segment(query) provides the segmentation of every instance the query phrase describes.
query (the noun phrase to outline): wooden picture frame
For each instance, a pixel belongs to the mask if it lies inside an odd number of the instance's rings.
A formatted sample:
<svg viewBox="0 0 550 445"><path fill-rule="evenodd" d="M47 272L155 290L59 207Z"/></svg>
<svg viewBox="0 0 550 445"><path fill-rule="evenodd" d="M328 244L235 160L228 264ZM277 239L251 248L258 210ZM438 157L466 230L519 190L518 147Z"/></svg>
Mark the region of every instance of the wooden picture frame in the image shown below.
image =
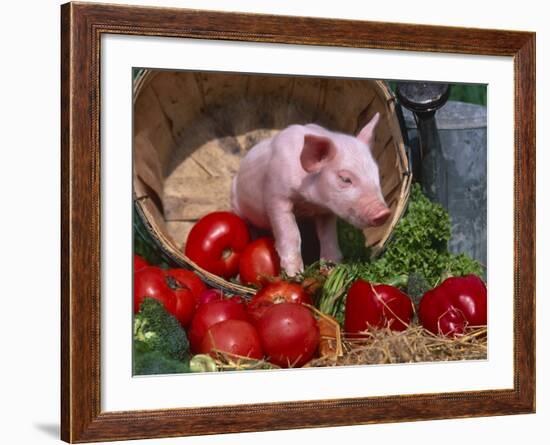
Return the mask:
<svg viewBox="0 0 550 445"><path fill-rule="evenodd" d="M535 407L535 33L476 29L233 13L177 9L69 3L61 7L61 63L62 156L61 163L62 241L61 316L61 438L68 442L85 442L346 425L433 419L532 413ZM103 34L143 35L293 44L506 56L513 56L515 109L514 246L514 315L514 389L293 402L126 412L102 412L100 401L100 282L100 75L101 38Z"/></svg>

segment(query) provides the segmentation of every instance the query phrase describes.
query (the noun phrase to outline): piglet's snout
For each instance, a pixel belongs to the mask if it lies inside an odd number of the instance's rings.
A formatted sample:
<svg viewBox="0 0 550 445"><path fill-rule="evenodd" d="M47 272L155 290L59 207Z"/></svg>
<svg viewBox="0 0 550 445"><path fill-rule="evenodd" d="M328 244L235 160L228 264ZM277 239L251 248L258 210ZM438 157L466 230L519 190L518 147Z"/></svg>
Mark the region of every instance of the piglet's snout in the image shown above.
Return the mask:
<svg viewBox="0 0 550 445"><path fill-rule="evenodd" d="M369 226L380 226L386 222L390 216L391 212L389 208L383 203L379 202L380 203L372 204L366 208L364 214L364 218L367 222Z"/></svg>
<svg viewBox="0 0 550 445"><path fill-rule="evenodd" d="M376 213L373 217L370 223L374 226L379 226L385 223L388 219L391 213L389 209L387 207L383 209L382 209Z"/></svg>

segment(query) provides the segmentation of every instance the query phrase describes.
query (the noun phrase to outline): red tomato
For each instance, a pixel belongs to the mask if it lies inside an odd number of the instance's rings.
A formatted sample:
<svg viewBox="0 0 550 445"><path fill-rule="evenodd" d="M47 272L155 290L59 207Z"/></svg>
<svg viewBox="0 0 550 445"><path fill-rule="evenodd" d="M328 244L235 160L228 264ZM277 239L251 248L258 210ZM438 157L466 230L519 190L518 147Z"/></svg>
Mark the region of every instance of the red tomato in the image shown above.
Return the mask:
<svg viewBox="0 0 550 445"><path fill-rule="evenodd" d="M256 325L263 350L270 362L283 367L300 367L309 361L313 356L318 346L320 338L319 330L316 320L307 308L298 304L288 303L274 304L266 310L263 316Z"/></svg>
<svg viewBox="0 0 550 445"><path fill-rule="evenodd" d="M256 240L247 245L245 249L241 255L239 267L239 273L240 281L244 284L250 284L258 286L266 285L270 282L270 278L277 277L280 273L280 259L275 249L274 240L268 237L264 237Z"/></svg>
<svg viewBox="0 0 550 445"><path fill-rule="evenodd" d="M390 327L392 330L399 331L405 330L411 322L413 315L413 304L410 298L405 294L395 287L383 284L375 285L363 280L357 280L349 289L346 301L345 314L345 331L352 336L371 327L376 328Z"/></svg>
<svg viewBox="0 0 550 445"><path fill-rule="evenodd" d="M236 355L258 359L263 357L259 336L253 325L246 321L233 319L229 319L215 324L210 327L202 340L200 349L203 354L209 353L214 349Z"/></svg>
<svg viewBox="0 0 550 445"><path fill-rule="evenodd" d="M178 268L170 269L166 272L168 276L174 279L178 283L175 283L175 287L187 289L191 292L194 298L197 306L200 295L208 288L206 286L200 278L200 277L193 272L189 270Z"/></svg>
<svg viewBox="0 0 550 445"><path fill-rule="evenodd" d="M189 234L185 248L185 255L202 268L209 272L227 279L236 275L238 271L240 255L245 248L249 241L249 233L245 222L238 216L230 212L213 212L203 217L194 225Z"/></svg>
<svg viewBox="0 0 550 445"><path fill-rule="evenodd" d="M249 316L253 322L257 322L263 315L268 308L274 304L285 303L312 304L311 297L300 284L282 281L269 284L261 289L250 301L247 306L247 311Z"/></svg>
<svg viewBox="0 0 550 445"><path fill-rule="evenodd" d="M187 326L193 317L195 312L196 304L196 300L194 296L189 289L177 289L173 291L174 295L175 307L172 313L178 320L183 327Z"/></svg>
<svg viewBox="0 0 550 445"><path fill-rule="evenodd" d="M215 301L223 299L223 292L217 289L205 289L207 290L203 291L199 297L198 304L198 306L208 303L212 301Z"/></svg>
<svg viewBox="0 0 550 445"><path fill-rule="evenodd" d="M206 287L202 282L199 277L192 272L182 269L170 269L166 271L156 267L146 267L137 272L134 276L134 312L138 313L140 304L146 296L159 300L164 306L167 311L177 318L181 325L185 327L191 320L194 314L199 296Z"/></svg>
<svg viewBox="0 0 550 445"><path fill-rule="evenodd" d="M134 254L134 273L135 273L144 268L149 266L149 265L145 259L140 256L136 254Z"/></svg>
<svg viewBox="0 0 550 445"><path fill-rule="evenodd" d="M246 321L248 320L243 303L240 298L234 297L232 298L214 301L201 305L196 311L188 330L188 336L192 351L196 353L200 352L201 348L201 343L205 334L210 327L219 322L230 319L242 320Z"/></svg>
<svg viewBox="0 0 550 445"><path fill-rule="evenodd" d="M462 334L467 326L485 326L487 322L487 291L485 283L478 277L474 275L470 275L462 277L450 277L440 285L425 294L419 304L419 319L423 327L435 334L440 334L448 336L454 336Z"/></svg>
<svg viewBox="0 0 550 445"><path fill-rule="evenodd" d="M173 314L176 308L176 303L173 290L168 285L164 271L157 267L152 266L141 269L134 274L134 313L138 312L139 308L145 297L155 298L162 303L167 311Z"/></svg>

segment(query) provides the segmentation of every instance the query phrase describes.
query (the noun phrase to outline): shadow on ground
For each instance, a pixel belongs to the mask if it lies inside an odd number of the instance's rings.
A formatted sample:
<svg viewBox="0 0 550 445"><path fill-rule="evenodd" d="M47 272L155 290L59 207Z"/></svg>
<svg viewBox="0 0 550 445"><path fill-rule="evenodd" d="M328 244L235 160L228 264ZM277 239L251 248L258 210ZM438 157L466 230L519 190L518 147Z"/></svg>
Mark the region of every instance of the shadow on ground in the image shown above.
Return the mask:
<svg viewBox="0 0 550 445"><path fill-rule="evenodd" d="M34 426L36 429L42 432L47 435L56 439L59 439L60 435L60 429L59 424L53 423L35 423Z"/></svg>

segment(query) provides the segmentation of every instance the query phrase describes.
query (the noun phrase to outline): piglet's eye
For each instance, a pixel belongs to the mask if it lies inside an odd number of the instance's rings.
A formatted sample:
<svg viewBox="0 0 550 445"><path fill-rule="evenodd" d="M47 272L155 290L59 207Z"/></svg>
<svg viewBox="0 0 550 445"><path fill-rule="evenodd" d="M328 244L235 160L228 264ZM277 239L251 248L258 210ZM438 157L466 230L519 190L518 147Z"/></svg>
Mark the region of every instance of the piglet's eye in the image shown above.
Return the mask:
<svg viewBox="0 0 550 445"><path fill-rule="evenodd" d="M351 178L347 177L348 176L339 175L339 178L343 183L348 184L352 184L352 182Z"/></svg>

